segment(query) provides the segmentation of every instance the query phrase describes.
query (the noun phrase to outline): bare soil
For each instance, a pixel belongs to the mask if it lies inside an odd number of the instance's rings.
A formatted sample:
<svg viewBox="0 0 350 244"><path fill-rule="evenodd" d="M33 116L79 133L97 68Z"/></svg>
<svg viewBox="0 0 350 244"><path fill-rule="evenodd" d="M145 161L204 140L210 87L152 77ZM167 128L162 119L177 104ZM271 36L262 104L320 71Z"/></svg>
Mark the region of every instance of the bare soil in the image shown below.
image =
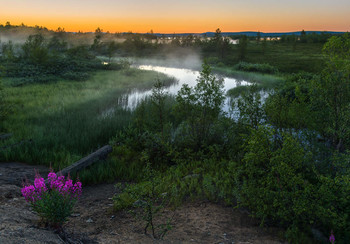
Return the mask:
<svg viewBox="0 0 350 244"><path fill-rule="evenodd" d="M157 240L144 233L145 223L141 220L137 220L128 211L114 212L112 198L114 194L118 194L113 184L103 184L83 187L83 194L76 206L74 212L64 227L64 231L59 233L41 225L39 217L31 210L30 205L25 202L20 192L23 177L33 180L35 175L34 169L38 170L42 176L46 176L48 169L42 166L31 166L19 163L0 163L0 243L232 243L236 244L251 243L286 243L279 238L283 230L275 228L260 228L258 222L250 217L242 210L207 202L189 202L174 210L166 209L162 215L160 220L172 219L172 228L162 240Z"/></svg>

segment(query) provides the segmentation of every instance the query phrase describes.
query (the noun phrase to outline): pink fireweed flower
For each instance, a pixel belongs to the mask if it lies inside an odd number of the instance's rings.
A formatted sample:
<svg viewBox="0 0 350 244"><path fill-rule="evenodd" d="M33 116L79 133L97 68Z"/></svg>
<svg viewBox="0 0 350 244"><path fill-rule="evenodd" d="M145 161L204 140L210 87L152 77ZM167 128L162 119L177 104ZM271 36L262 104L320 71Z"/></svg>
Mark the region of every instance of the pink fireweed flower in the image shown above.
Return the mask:
<svg viewBox="0 0 350 244"><path fill-rule="evenodd" d="M333 229L331 232L331 234L329 238L330 243L334 244L335 242L335 238L333 233Z"/></svg>
<svg viewBox="0 0 350 244"><path fill-rule="evenodd" d="M79 197L81 196L82 190L82 186L81 181L80 183L79 181L75 183L73 187L73 193L75 196L76 197L80 198Z"/></svg>
<svg viewBox="0 0 350 244"><path fill-rule="evenodd" d="M35 187L32 185L28 185L30 186L24 186L21 190L22 194L27 202L31 202L34 203L36 199L37 195L36 190L35 192Z"/></svg>
<svg viewBox="0 0 350 244"><path fill-rule="evenodd" d="M52 188L54 183L57 179L57 175L53 172L50 172L48 175L48 182L50 185L51 190Z"/></svg>
<svg viewBox="0 0 350 244"><path fill-rule="evenodd" d="M67 180L64 185L60 190L61 193L64 194L68 194L73 192L73 181L71 179L67 179Z"/></svg>
<svg viewBox="0 0 350 244"><path fill-rule="evenodd" d="M57 179L57 181L64 182L65 177L63 176L58 176Z"/></svg>
<svg viewBox="0 0 350 244"><path fill-rule="evenodd" d="M48 174L48 178L49 182L52 181L56 180L57 179L57 175L53 172L51 172Z"/></svg>
<svg viewBox="0 0 350 244"><path fill-rule="evenodd" d="M39 196L43 194L43 193L47 191L47 189L44 178L38 177L39 178L35 178L34 182L34 186L37 191L37 192Z"/></svg>
<svg viewBox="0 0 350 244"><path fill-rule="evenodd" d="M50 188L52 189L56 189L60 191L63 188L64 184L64 176L58 176L60 177L55 178L57 179L53 178L52 179L50 182Z"/></svg>

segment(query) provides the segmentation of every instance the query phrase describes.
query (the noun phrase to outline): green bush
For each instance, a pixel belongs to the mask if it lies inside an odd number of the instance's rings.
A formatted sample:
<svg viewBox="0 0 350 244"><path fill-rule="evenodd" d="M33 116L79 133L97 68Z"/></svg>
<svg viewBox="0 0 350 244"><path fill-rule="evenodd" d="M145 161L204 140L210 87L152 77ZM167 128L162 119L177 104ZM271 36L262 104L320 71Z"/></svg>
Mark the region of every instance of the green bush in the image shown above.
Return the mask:
<svg viewBox="0 0 350 244"><path fill-rule="evenodd" d="M350 227L349 223L350 210L349 206L350 200L349 195L350 185L349 176L333 177L319 174L311 162L311 155L304 150L300 143L289 134L278 135L274 130L261 127L252 131L246 142L245 149L246 153L241 164L236 167L234 178L240 184L235 185L239 203L250 208L255 216L261 219L262 223L267 222L277 223L287 228L286 238L293 242L307 242L311 232L311 228L321 229L327 235L332 229L339 237L338 242L347 240L346 234Z"/></svg>
<svg viewBox="0 0 350 244"><path fill-rule="evenodd" d="M268 64L255 64L244 62L240 62L233 67L237 70L239 70L249 72L256 72L268 74L276 74L278 71L278 69Z"/></svg>

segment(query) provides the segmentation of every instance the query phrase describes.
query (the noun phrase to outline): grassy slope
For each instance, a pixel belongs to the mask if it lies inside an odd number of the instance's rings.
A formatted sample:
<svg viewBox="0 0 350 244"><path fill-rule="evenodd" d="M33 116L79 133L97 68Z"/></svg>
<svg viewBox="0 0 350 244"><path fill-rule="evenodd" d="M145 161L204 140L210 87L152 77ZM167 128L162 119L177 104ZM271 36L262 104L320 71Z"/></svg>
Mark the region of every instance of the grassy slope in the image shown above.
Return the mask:
<svg viewBox="0 0 350 244"><path fill-rule="evenodd" d="M3 142L0 146L13 143L22 139L33 139L33 143L29 143L7 150L0 151L0 161L21 161L29 163L52 164L53 168L64 167L107 142L115 133L130 122L131 113L120 108L115 111L110 117L104 118L100 115L107 109L115 106L122 94L133 88L152 88L156 78L163 75L150 71L131 70L127 73L123 71L106 71L98 72L90 79L84 82L66 81L44 84L33 84L21 87L6 87L7 100L13 105L13 113L5 122L6 130L15 134L13 141Z"/></svg>

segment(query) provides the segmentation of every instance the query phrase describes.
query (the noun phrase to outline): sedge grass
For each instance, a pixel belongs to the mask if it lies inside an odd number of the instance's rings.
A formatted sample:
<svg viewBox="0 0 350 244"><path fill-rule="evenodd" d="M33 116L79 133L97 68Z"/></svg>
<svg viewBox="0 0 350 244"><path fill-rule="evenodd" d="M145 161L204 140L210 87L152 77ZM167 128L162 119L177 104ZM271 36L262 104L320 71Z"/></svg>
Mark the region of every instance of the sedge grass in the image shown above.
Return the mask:
<svg viewBox="0 0 350 244"><path fill-rule="evenodd" d="M14 136L10 141L1 142L0 147L23 140L32 139L32 142L27 142L15 147L0 150L0 161L18 161L35 164L51 165L55 170L63 168L107 143L117 132L129 124L131 120L132 112L125 110L118 104L118 100L122 95L135 88L142 89L152 88L156 78L166 78L161 74L151 71L146 71L134 69L115 71L104 71L98 72L89 80L82 82L64 80L45 84L31 84L20 87L5 87L6 98L12 109L12 113L3 123L7 132L13 132ZM100 115L111 106L115 108L113 113L105 117Z"/></svg>

